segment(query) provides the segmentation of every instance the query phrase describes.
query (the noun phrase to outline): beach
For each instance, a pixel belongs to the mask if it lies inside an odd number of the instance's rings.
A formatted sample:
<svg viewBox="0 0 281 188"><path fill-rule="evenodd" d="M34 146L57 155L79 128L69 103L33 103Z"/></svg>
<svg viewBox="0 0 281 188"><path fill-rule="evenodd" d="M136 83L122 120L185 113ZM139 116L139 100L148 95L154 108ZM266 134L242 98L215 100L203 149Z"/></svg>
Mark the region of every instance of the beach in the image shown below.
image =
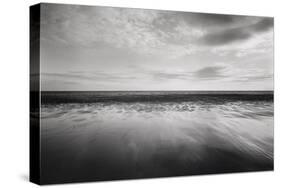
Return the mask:
<svg viewBox="0 0 281 188"><path fill-rule="evenodd" d="M175 176L239 172L273 170L273 117L274 113L273 102L273 94L269 92L250 92L246 93L236 92L225 93L221 92L205 92L201 93L191 92L162 92L155 92L50 92L42 93L41 120L41 153L42 181L48 183L79 181L94 181Z"/></svg>

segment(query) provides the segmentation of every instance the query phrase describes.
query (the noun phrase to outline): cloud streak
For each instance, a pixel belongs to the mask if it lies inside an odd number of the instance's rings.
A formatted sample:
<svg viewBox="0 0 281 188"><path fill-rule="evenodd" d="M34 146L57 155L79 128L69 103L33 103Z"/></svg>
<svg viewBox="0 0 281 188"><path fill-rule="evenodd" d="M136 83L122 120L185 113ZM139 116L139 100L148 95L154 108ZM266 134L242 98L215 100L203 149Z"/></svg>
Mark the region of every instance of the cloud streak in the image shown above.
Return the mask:
<svg viewBox="0 0 281 188"><path fill-rule="evenodd" d="M209 66L198 70L199 71L194 72L194 76L199 79L217 79L226 77L227 76L223 75L223 71L225 68L226 67L218 66Z"/></svg>
<svg viewBox="0 0 281 188"><path fill-rule="evenodd" d="M261 20L254 24L242 27L233 28L212 33L210 33L206 35L201 39L204 44L214 46L219 45L223 45L231 43L248 39L252 36L260 32L264 32L273 27L273 19L271 18L265 18Z"/></svg>
<svg viewBox="0 0 281 188"><path fill-rule="evenodd" d="M41 74L43 77L60 79L63 80L73 80L80 81L78 80L91 81L113 81L117 82L121 80L135 79L137 77L135 76L129 76L123 75L116 73L111 73L93 72L81 72L77 73L73 72L74 73L43 73Z"/></svg>

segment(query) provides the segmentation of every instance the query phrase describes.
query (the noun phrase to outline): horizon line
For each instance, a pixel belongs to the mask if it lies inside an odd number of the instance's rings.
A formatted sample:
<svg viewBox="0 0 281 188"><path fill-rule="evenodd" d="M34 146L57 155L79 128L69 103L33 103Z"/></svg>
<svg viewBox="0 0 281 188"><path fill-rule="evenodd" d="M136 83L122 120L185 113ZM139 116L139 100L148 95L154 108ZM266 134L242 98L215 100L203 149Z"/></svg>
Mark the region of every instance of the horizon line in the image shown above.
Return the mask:
<svg viewBox="0 0 281 188"><path fill-rule="evenodd" d="M132 91L164 91L179 91L194 92L198 91L199 92L218 92L216 91L225 92L258 92L256 91L264 92L268 91L269 92L274 92L274 89L270 90L41 90L37 92L85 92L83 91L88 92L115 92Z"/></svg>

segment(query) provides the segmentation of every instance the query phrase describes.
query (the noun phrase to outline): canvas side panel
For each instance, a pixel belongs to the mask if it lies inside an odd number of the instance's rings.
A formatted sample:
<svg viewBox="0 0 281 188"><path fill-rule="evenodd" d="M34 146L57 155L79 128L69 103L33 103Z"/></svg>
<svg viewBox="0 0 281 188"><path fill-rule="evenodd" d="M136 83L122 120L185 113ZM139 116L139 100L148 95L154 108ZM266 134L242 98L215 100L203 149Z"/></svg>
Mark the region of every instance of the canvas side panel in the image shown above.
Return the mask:
<svg viewBox="0 0 281 188"><path fill-rule="evenodd" d="M37 184L40 184L40 4L30 6L30 181Z"/></svg>

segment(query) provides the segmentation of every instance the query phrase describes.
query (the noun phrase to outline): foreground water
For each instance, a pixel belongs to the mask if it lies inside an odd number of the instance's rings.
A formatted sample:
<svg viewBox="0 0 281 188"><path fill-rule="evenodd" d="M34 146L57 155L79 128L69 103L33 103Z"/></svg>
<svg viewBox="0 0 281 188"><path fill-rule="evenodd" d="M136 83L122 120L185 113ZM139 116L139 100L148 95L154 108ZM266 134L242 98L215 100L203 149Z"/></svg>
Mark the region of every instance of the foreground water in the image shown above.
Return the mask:
<svg viewBox="0 0 281 188"><path fill-rule="evenodd" d="M99 100L95 98L94 102L86 101L80 103L67 99L63 102L46 102L41 109L41 154L42 180L47 183L134 178L159 177L200 174L269 170L273 170L273 105L272 96L267 97L248 94L247 97L240 95L234 97L219 95L190 97L186 96L178 100L157 100L147 94L146 100L119 100L115 98L107 100L103 97ZM64 99L69 98L64 95Z"/></svg>

